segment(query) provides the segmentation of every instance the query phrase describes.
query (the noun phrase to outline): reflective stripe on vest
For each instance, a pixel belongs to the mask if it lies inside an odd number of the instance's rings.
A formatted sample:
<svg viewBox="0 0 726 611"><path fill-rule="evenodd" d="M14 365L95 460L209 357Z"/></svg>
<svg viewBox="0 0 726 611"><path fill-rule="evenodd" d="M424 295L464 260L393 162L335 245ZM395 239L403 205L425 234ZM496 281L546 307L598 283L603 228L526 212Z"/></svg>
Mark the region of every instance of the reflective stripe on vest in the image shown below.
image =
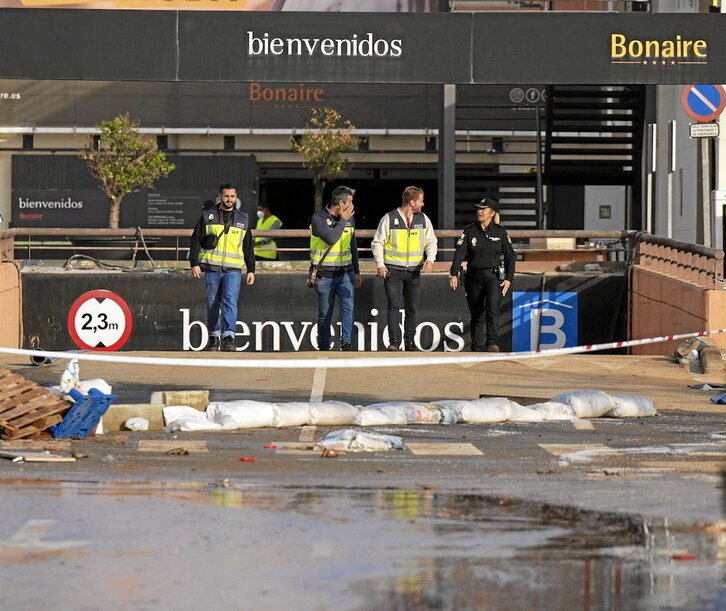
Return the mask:
<svg viewBox="0 0 726 611"><path fill-rule="evenodd" d="M218 235L219 239L215 248L209 250L201 249L198 258L199 262L208 265L220 267L245 269L243 250L243 240L246 233L245 229L232 225L226 234L224 233L225 225L218 222L219 217L214 220L208 220L205 226L205 235ZM246 216L237 214L234 220L246 220Z"/></svg>
<svg viewBox="0 0 726 611"><path fill-rule="evenodd" d="M384 265L392 265L402 267L410 267L422 265L425 253L424 249L426 224L424 215L420 213L413 214L412 229L408 228L405 223L401 224L401 215L396 211L392 211L389 215L389 236L383 247L383 255Z"/></svg>
<svg viewBox="0 0 726 611"><path fill-rule="evenodd" d="M322 264L323 267L346 267L352 263L352 256L350 248L354 232L354 228L350 226L346 226L340 238L332 247L325 258ZM311 235L310 242L310 257L312 265L317 265L326 249L330 246L322 239L312 234L312 226L310 226Z"/></svg>
<svg viewBox="0 0 726 611"><path fill-rule="evenodd" d="M255 238L255 245L254 250L256 257L271 259L275 259L277 255L277 246L275 241L271 239L270 241L264 244L258 243L258 240L262 240L264 238ZM282 224L279 218L274 215L271 215L266 218L260 218L257 220L256 229L261 230L267 230L271 229L275 222L279 222L281 228Z"/></svg>

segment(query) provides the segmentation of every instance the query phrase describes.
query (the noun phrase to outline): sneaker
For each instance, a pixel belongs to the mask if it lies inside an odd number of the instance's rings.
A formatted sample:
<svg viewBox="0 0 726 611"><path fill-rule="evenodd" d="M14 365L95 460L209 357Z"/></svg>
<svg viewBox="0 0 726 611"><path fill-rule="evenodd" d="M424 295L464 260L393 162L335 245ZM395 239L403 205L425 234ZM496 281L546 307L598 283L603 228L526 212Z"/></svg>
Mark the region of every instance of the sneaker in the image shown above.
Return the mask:
<svg viewBox="0 0 726 611"><path fill-rule="evenodd" d="M388 346L386 350L390 352L395 352L399 351L399 349L397 345L392 344Z"/></svg>
<svg viewBox="0 0 726 611"><path fill-rule="evenodd" d="M340 350L343 351L353 351L354 349L352 344L347 342L341 342L341 345Z"/></svg>
<svg viewBox="0 0 726 611"><path fill-rule="evenodd" d="M222 338L221 351L236 352L236 347L234 343L234 338L231 336L226 336Z"/></svg>
<svg viewBox="0 0 726 611"><path fill-rule="evenodd" d="M486 352L500 352L500 350L499 345L491 343L493 344L488 344L485 349Z"/></svg>
<svg viewBox="0 0 726 611"><path fill-rule="evenodd" d="M213 335L209 337L207 344L205 348L206 351L215 351L219 350L220 346L220 336Z"/></svg>

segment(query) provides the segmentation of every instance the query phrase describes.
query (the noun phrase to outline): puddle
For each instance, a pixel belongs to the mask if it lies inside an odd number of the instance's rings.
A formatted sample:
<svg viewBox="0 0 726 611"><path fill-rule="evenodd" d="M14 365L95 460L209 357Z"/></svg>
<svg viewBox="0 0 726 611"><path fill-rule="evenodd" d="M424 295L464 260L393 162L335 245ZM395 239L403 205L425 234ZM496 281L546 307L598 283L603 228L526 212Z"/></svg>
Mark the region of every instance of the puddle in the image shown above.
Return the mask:
<svg viewBox="0 0 726 611"><path fill-rule="evenodd" d="M206 605L218 608L375 609L572 609L654 608L715 609L726 606L722 575L726 552L726 522L700 527L676 528L665 522L473 495L446 493L434 490L272 489L246 488L223 479L209 486L192 483L111 483L5 480L0 487L0 512L7 517L0 526L0 567L7 608L32 608L51 599L58 608L158 608L191 609ZM19 534L32 521L43 524L43 534L25 542ZM74 554L41 553L44 546L56 547L74 545Z"/></svg>

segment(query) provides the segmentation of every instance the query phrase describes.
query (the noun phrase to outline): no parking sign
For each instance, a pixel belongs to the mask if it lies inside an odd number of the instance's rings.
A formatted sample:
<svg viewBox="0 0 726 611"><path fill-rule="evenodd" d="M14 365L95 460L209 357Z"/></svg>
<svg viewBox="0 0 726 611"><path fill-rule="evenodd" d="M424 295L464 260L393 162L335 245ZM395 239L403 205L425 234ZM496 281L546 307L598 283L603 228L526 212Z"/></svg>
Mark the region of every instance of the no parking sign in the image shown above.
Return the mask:
<svg viewBox="0 0 726 611"><path fill-rule="evenodd" d="M726 92L721 85L689 85L684 87L681 100L684 110L690 117L699 122L709 122L715 120L722 112L726 106Z"/></svg>
<svg viewBox="0 0 726 611"><path fill-rule="evenodd" d="M82 349L101 351L114 351L120 349L127 341L131 333L133 325L131 310L125 300L118 295L108 290L99 289L87 292L80 296L73 304L69 312L67 321L69 333L78 347Z"/></svg>

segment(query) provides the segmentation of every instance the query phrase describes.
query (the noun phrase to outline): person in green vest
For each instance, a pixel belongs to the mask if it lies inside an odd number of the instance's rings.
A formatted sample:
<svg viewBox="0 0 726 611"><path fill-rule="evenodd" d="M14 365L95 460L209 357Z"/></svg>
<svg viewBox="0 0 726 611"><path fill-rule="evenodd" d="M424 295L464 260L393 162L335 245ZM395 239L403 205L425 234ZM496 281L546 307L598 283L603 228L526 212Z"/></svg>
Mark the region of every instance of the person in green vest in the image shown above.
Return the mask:
<svg viewBox="0 0 726 611"><path fill-rule="evenodd" d="M355 231L353 196L356 190L343 186L339 186L333 190L331 202L326 208L315 213L311 219L310 255L312 265L318 268L315 288L318 299L317 334L317 350L328 351L331 347L331 324L336 296L339 300L341 312L341 326L340 351L353 351L354 311L355 289L360 288L361 282Z"/></svg>
<svg viewBox="0 0 726 611"><path fill-rule="evenodd" d="M377 276L383 279L387 300L387 317L389 341L388 351L399 351L401 342L401 308L405 313L403 340L406 351L416 351L415 338L417 325L416 312L419 299L421 283L420 274L431 272L437 253L437 241L431 221L422 211L424 204L424 191L418 187L410 186L405 188L402 197L402 205L388 213L381 219L371 245L372 253L377 269Z"/></svg>
<svg viewBox="0 0 726 611"><path fill-rule="evenodd" d="M282 221L272 213L269 204L262 202L257 205L257 217L256 230L276 230L282 228ZM254 237L254 251L256 259L267 260L279 260L278 256L277 245L273 238L269 237Z"/></svg>

